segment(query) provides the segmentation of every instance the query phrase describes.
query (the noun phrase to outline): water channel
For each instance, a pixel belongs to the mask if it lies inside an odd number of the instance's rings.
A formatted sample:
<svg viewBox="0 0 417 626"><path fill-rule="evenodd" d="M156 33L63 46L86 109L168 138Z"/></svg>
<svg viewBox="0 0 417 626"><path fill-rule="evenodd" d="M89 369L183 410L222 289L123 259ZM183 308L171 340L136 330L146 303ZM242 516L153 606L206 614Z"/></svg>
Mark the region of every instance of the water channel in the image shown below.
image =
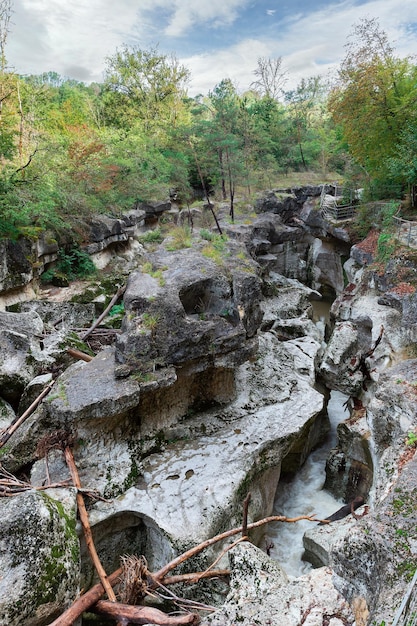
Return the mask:
<svg viewBox="0 0 417 626"><path fill-rule="evenodd" d="M335 445L337 441L336 429L338 424L349 416L348 412L344 404L348 397L337 391L332 391L328 405L328 412L331 428L327 439L320 447L313 451L295 477L290 480L284 478L280 481L275 499L273 514L291 517L316 514L318 518L322 519L333 513L345 503L337 500L329 493L323 489L325 478L325 464L329 452ZM275 523L268 526L267 542L274 545L270 550L271 558L279 562L288 575L297 577L306 573L312 569L312 564L302 560L304 551L303 544L303 534L312 526L312 522L304 520L293 524Z"/></svg>
<svg viewBox="0 0 417 626"><path fill-rule="evenodd" d="M292 479L284 477L280 480L274 502L273 514L294 517L313 514L322 519L338 510L345 503L340 500L335 499L331 494L323 489L325 478L325 465L329 452L337 444L337 425L349 417L349 412L345 405L347 397L338 391L331 391L327 409L330 425L330 430L325 442L310 454L303 466ZM283 567L289 576L297 577L309 572L313 566L302 558L304 553L303 540L304 532L313 526L311 521L301 521L294 524L276 523L269 525L266 540L268 544L271 557ZM329 314L332 300L327 299L312 301L313 309L313 319L318 327L321 327L324 336L326 326L329 322Z"/></svg>

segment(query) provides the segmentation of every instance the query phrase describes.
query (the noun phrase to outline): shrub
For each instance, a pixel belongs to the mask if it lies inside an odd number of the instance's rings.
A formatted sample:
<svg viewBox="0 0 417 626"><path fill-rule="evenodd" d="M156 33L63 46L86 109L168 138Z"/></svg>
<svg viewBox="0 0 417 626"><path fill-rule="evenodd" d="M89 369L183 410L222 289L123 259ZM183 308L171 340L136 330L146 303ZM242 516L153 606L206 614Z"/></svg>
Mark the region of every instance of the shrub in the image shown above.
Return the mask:
<svg viewBox="0 0 417 626"><path fill-rule="evenodd" d="M61 280L65 279L68 281L78 278L85 278L92 275L96 272L96 268L89 255L84 251L78 248L74 248L68 252L60 250L58 260L54 267L50 268L41 275L42 282L52 282L59 276Z"/></svg>

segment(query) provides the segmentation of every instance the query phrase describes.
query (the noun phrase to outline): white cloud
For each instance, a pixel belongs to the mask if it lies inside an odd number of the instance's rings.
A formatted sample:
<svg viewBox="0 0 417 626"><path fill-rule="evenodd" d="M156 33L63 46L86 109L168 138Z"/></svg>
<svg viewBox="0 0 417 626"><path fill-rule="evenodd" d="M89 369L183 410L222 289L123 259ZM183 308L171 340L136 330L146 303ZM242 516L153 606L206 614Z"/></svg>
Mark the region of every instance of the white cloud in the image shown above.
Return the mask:
<svg viewBox="0 0 417 626"><path fill-rule="evenodd" d="M346 0L345 2L329 5L324 9L305 14L294 15L281 24L282 28L273 39L264 37L260 40L252 39L210 54L181 59L191 69L192 79L190 93L205 93L224 77L229 77L243 90L248 88L253 79L253 71L257 65L257 59L261 56L273 58L283 57L283 69L288 70L287 89L292 89L304 78L320 74L326 76L335 72L345 54L345 45L354 25L365 17L378 17L381 28L385 30L398 55L403 56L417 52L417 43L415 35L406 28L406 23L417 22L417 3L413 0L373 0L357 7L352 0Z"/></svg>
<svg viewBox="0 0 417 626"><path fill-rule="evenodd" d="M205 94L223 79L230 78L238 90L246 90L255 78L252 72L256 69L258 57L268 56L269 50L267 43L254 39L245 39L238 44L211 54L198 55L181 59L182 63L190 69L192 78L190 86L190 94L195 95L199 93Z"/></svg>
<svg viewBox="0 0 417 626"><path fill-rule="evenodd" d="M249 2L251 0L210 0L201 2L196 0L141 0L138 11L145 20L148 13L152 11L157 20L158 11L169 15L168 20L168 24L164 31L164 35L176 37L183 35L191 28L203 27L208 23L216 27L229 25L233 23L239 14Z"/></svg>
<svg viewBox="0 0 417 626"><path fill-rule="evenodd" d="M225 46L221 49L211 50L212 28L220 25L236 29L235 20L253 0L209 0L205 2L190 0L73 0L69 4L60 0L14 0L14 13L6 51L8 61L21 73L38 73L51 70L82 80L101 80L106 58L124 43L134 43L143 47L159 41L167 45L191 71L192 79L190 94L206 93L224 78L231 78L242 90L249 87L259 57L283 57L283 64L289 73L288 89L296 85L301 78L329 71L337 66L344 55L344 45L353 26L363 17L376 17L401 56L417 52L417 39L410 23L417 24L417 2L413 0L370 0L357 6L354 0L347 0L330 4L320 10L309 9L309 13L293 14L278 22L279 11L273 16L278 28L272 37L267 35L267 30L227 46L227 30L224 37ZM201 49L205 53L193 56L177 48L175 44L178 36L190 33L192 28L194 32L201 32ZM233 29L234 43L238 33ZM270 16L275 9L268 9Z"/></svg>
<svg viewBox="0 0 417 626"><path fill-rule="evenodd" d="M137 11L129 0L118 0L117 4L110 0L72 0L71 4L56 0L15 0L11 26L7 47L7 57L20 73L38 73L51 70L83 80L101 80L105 57L114 52L116 48L122 44L137 18ZM79 67L76 75L70 73Z"/></svg>

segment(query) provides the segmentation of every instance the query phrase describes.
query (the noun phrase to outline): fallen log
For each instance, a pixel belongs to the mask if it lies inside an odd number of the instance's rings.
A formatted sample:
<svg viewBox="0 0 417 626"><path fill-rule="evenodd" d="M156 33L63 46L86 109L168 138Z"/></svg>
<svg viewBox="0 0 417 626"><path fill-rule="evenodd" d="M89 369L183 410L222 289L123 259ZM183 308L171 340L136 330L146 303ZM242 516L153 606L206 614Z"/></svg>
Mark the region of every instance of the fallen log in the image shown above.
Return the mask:
<svg viewBox="0 0 417 626"><path fill-rule="evenodd" d="M85 593L75 600L71 606L60 616L53 621L49 626L72 626L77 619L86 611L89 611L94 604L101 599L104 593L104 589L101 583L97 583ZM116 584L122 572L122 568L119 568L106 578L112 586Z"/></svg>
<svg viewBox="0 0 417 626"><path fill-rule="evenodd" d="M154 624L160 626L168 626L195 625L199 623L200 619L198 615L194 613L189 613L184 615L170 616L156 608L139 606L134 606L118 603L117 604L108 601L100 600L91 609L92 612L108 616L116 620L121 624Z"/></svg>
<svg viewBox="0 0 417 626"><path fill-rule="evenodd" d="M321 521L319 525L327 524L344 518L351 514L353 515L355 510L361 506L362 506L364 502L364 498L361 496L357 496L356 498L347 504L338 509L337 511L325 519Z"/></svg>
<svg viewBox="0 0 417 626"><path fill-rule="evenodd" d="M103 312L86 332L82 335L81 339L84 340L88 337L108 314L111 309L118 300L123 294L127 286L122 286L124 287L120 287L109 303L105 310Z"/></svg>
<svg viewBox="0 0 417 626"><path fill-rule="evenodd" d="M156 588L160 585L166 585L170 583L187 582L191 577L194 581L200 574L185 574L181 576L167 576L168 573L189 558L199 553L209 546L242 532L243 526L224 532L212 538L207 540L184 553L173 560L154 574L148 573L152 583L151 588ZM50 624L50 626L72 626L75 620L79 618L85 611L90 611L93 606L100 600L104 593L104 589L101 583L98 583L75 601L63 614ZM301 520L307 520L313 522L321 522L314 515L309 516L301 516L293 518L288 518L284 516L271 516L247 525L247 530L249 531L271 522L278 522L295 523ZM111 586L115 584L122 573L122 568L120 568L106 577ZM219 571L213 571L209 572L205 572L202 578L216 577L220 575L228 575L231 573L227 570Z"/></svg>
<svg viewBox="0 0 417 626"><path fill-rule="evenodd" d="M0 432L0 449L9 440L12 435L27 418L32 414L43 399L50 391L56 380L52 380L43 390L26 410L20 417L16 417L7 428Z"/></svg>
<svg viewBox="0 0 417 626"><path fill-rule="evenodd" d="M74 485L77 489L77 503L80 519L83 529L87 548L89 552L90 556L98 574L102 584L110 600L115 603L116 601L116 597L112 587L108 580L107 575L102 565L98 555L93 541L91 528L83 496L79 490L81 486L78 472L71 449L68 445L64 450L65 459L67 463Z"/></svg>
<svg viewBox="0 0 417 626"><path fill-rule="evenodd" d="M94 357L90 355L80 351L72 348L68 348L67 351L68 354L73 357L86 362L90 362Z"/></svg>

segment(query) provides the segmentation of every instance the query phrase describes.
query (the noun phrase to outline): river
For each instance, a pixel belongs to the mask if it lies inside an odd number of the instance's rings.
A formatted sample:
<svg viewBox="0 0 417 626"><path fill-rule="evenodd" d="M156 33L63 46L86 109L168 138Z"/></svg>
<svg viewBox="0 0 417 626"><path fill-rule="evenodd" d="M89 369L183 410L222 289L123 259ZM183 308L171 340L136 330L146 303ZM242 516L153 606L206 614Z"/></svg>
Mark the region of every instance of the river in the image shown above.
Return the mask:
<svg viewBox="0 0 417 626"><path fill-rule="evenodd" d="M290 480L282 479L279 484L274 504L274 515L284 515L288 517L316 514L318 518L324 518L339 509L344 503L336 499L322 488L325 480L325 464L330 449L335 446L337 440L336 429L338 424L349 416L347 409L343 406L347 398L338 391L332 391L328 405L328 411L331 427L327 440L321 446L311 453L306 461L295 477ZM265 541L273 546L270 550L270 556L280 564L289 576L297 577L306 573L312 569L312 564L302 560L304 551L303 544L303 535L313 522L301 521L296 523L275 523L269 525Z"/></svg>

